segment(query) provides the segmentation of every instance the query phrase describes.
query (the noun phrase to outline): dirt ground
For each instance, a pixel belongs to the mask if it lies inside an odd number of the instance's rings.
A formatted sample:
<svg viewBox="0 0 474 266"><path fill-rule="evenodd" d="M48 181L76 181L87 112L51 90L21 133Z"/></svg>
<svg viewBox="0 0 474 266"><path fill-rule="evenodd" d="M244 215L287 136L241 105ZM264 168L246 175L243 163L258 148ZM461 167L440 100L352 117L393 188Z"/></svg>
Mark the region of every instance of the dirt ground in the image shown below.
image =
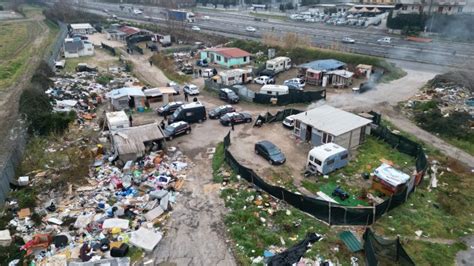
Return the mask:
<svg viewBox="0 0 474 266"><path fill-rule="evenodd" d="M125 44L127 43L114 40L108 40L106 34L104 33L97 33L89 35L88 36L89 40L96 46L101 46L101 43L103 43L107 45L115 48L124 47L127 45Z"/></svg>

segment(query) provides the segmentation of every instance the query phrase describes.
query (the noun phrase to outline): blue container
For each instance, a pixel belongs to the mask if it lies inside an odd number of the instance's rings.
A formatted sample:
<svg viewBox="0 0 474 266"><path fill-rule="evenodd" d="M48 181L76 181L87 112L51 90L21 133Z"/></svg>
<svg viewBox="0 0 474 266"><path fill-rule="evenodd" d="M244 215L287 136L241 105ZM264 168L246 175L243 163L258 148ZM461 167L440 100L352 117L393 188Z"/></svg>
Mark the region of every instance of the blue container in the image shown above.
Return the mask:
<svg viewBox="0 0 474 266"><path fill-rule="evenodd" d="M144 107L138 107L137 110L139 112L144 112L145 108L144 110Z"/></svg>

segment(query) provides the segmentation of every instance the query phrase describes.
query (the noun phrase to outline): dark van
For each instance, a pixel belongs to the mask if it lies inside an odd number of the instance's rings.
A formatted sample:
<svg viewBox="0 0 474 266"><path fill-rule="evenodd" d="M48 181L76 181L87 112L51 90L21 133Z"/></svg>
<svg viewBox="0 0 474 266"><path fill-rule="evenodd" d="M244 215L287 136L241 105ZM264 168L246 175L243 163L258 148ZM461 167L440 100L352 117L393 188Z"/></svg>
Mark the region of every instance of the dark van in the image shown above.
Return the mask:
<svg viewBox="0 0 474 266"><path fill-rule="evenodd" d="M201 122L207 119L206 110L204 106L198 101L199 102L194 102L180 106L169 118L168 121L169 124L180 121L184 121L190 123Z"/></svg>

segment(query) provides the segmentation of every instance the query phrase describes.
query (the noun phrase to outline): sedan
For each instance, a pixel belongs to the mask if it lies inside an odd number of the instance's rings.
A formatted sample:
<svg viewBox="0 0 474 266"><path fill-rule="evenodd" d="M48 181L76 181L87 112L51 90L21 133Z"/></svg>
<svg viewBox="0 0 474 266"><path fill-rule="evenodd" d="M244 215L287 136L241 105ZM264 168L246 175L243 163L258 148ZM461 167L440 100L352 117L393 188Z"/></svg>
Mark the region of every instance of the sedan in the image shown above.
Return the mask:
<svg viewBox="0 0 474 266"><path fill-rule="evenodd" d="M165 127L165 129L163 131L164 134L166 139L171 140L175 137L180 135L183 134L188 134L191 132L191 128L189 124L187 122L183 121L179 121L171 124Z"/></svg>
<svg viewBox="0 0 474 266"><path fill-rule="evenodd" d="M232 112L224 115L220 118L220 123L225 126L228 126L232 124L230 123L236 124L245 123L249 123L253 120L252 119L251 115L247 113Z"/></svg>
<svg viewBox="0 0 474 266"><path fill-rule="evenodd" d="M189 95L193 96L195 95L199 95L199 90L197 86L192 84L188 84L183 87L183 92L188 94Z"/></svg>
<svg viewBox="0 0 474 266"><path fill-rule="evenodd" d="M249 26L247 28L246 26L246 31L249 32L256 32L256 28Z"/></svg>
<svg viewBox="0 0 474 266"><path fill-rule="evenodd" d="M208 115L210 119L218 119L225 114L235 112L235 110L233 106L229 105L223 105L210 110Z"/></svg>
<svg viewBox="0 0 474 266"><path fill-rule="evenodd" d="M284 81L284 85L288 85L287 86L291 85L295 86L299 89L302 90L304 88L305 84L305 80L303 79L298 78L294 78L292 79L286 80Z"/></svg>
<svg viewBox="0 0 474 266"><path fill-rule="evenodd" d="M269 77L270 76L261 76L259 77L258 77L254 79L254 83L256 83L262 85L270 84L274 83L274 79Z"/></svg>
<svg viewBox="0 0 474 266"><path fill-rule="evenodd" d="M192 26L191 30L192 29L194 31L200 31L201 30L200 27L196 26Z"/></svg>
<svg viewBox="0 0 474 266"><path fill-rule="evenodd" d="M355 40L349 37L344 37L342 40L343 43L354 44L355 42Z"/></svg>
<svg viewBox="0 0 474 266"><path fill-rule="evenodd" d="M179 101L175 102L171 102L156 109L157 114L162 116L169 115L173 114L175 110L179 107L184 104L183 102Z"/></svg>
<svg viewBox="0 0 474 266"><path fill-rule="evenodd" d="M255 145L255 152L256 154L261 156L267 160L268 160L270 164L275 165L283 164L286 160L285 156L278 147L271 142L266 140L262 140L264 141L257 142Z"/></svg>

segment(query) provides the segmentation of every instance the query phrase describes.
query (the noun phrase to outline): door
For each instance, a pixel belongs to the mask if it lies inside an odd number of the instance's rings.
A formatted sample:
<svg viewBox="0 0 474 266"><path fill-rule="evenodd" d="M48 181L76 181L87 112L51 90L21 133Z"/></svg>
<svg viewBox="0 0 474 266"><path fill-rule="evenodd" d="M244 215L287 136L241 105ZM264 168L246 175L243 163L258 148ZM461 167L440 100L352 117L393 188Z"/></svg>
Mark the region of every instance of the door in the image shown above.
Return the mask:
<svg viewBox="0 0 474 266"><path fill-rule="evenodd" d="M312 131L312 127L308 125L307 124L305 139L305 141L309 142L310 140L311 142Z"/></svg>
<svg viewBox="0 0 474 266"><path fill-rule="evenodd" d="M365 135L366 130L366 126L364 126L360 128L361 132L360 130L360 137L359 144L363 143L365 141L366 133Z"/></svg>

